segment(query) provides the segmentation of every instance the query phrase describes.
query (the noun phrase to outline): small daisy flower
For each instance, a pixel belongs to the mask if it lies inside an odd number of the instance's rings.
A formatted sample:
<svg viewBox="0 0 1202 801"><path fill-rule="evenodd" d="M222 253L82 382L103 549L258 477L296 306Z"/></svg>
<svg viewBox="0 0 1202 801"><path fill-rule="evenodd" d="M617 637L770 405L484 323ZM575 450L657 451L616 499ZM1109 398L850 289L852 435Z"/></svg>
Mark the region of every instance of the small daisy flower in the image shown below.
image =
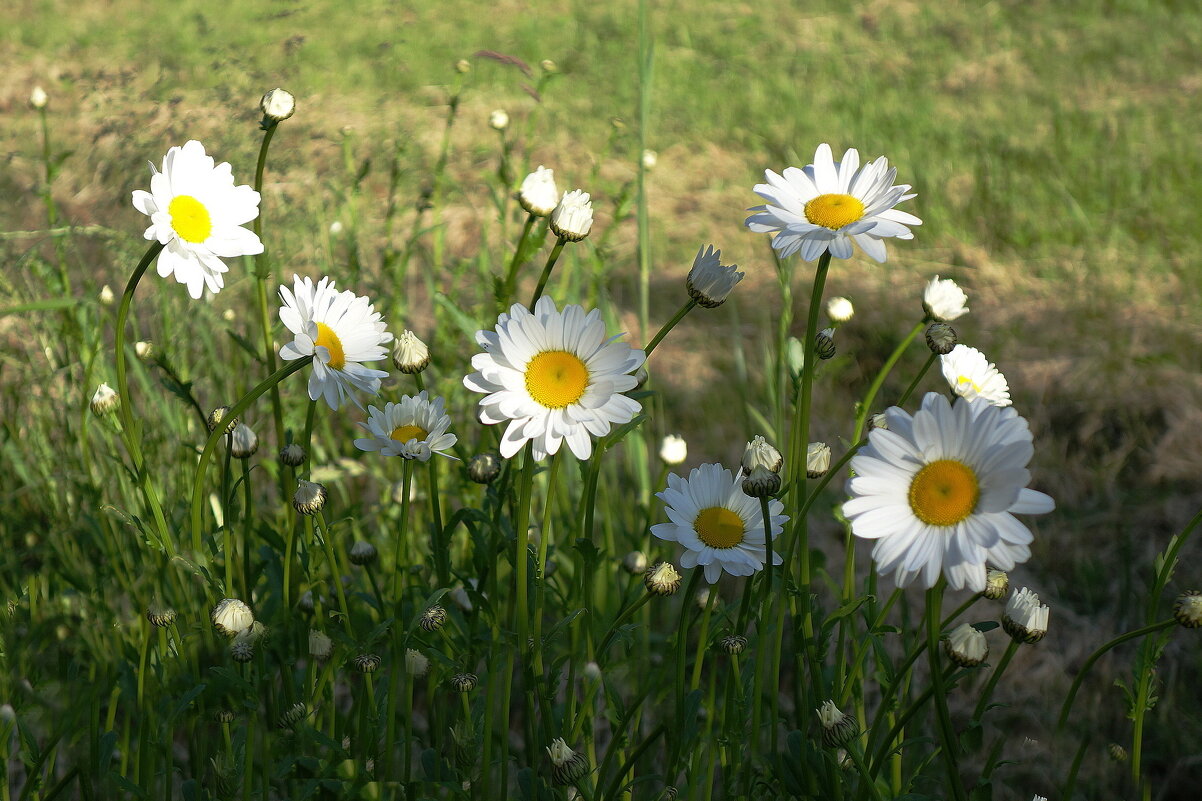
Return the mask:
<svg viewBox="0 0 1202 801"><path fill-rule="evenodd" d="M165 246L158 257L157 270L162 278L173 274L178 282L186 285L192 298L199 299L205 287L214 294L222 290L228 266L221 259L262 253L264 248L257 235L243 226L258 217L260 194L247 185L235 186L229 162L216 163L199 141L192 140L183 145L170 148L163 160L161 173L152 165L151 191L134 190L132 201L136 209L152 219L144 234L146 240L156 240Z"/></svg>
<svg viewBox="0 0 1202 801"><path fill-rule="evenodd" d="M465 387L487 395L480 402L480 420L486 424L509 423L498 448L503 458L513 457L527 441L533 442L534 457L539 460L557 452L565 442L579 460L591 457L593 437L605 436L614 424L628 423L641 409L641 404L621 394L636 387L636 378L631 374L645 361L645 353L607 337L597 309L587 313L578 305L566 305L561 313L546 295L538 300L533 313L518 303L499 316L495 331L477 331L476 341L486 351L471 358L475 372L462 379Z"/></svg>
<svg viewBox="0 0 1202 801"><path fill-rule="evenodd" d="M723 304L736 284L746 275L737 269L737 265L723 266L720 262L721 252L710 245L699 249L686 280L686 288L690 297L706 308L715 308Z"/></svg>
<svg viewBox="0 0 1202 801"><path fill-rule="evenodd" d="M686 549L680 560L682 568L702 566L708 583L716 582L724 570L734 576L749 576L762 568L766 554L764 525L759 500L746 495L742 489L739 475L717 464L706 464L692 470L686 480L673 473L668 475L668 489L656 494L665 504L670 522L651 526L651 533L662 540L677 542ZM783 506L778 500L770 500L771 536L776 540L788 518L781 513ZM773 564L782 564L780 553L773 551Z"/></svg>
<svg viewBox="0 0 1202 801"><path fill-rule="evenodd" d="M668 435L663 438L660 445L659 454L660 459L667 465L672 466L683 463L687 457L687 443L682 437L675 435Z"/></svg>
<svg viewBox="0 0 1202 801"><path fill-rule="evenodd" d="M928 393L914 417L897 407L886 410L888 429L876 428L869 433L869 443L850 461L854 476L846 485L851 498L841 507L856 536L877 541L872 553L880 575L892 573L899 587L918 579L923 587L933 587L942 571L952 588L982 592L986 586L986 561L1006 571L1029 558L1032 534L1013 514L1040 514L1054 510L1051 497L1025 487L1031 476L1026 467L1034 452L1028 423L1012 409L961 401L953 405L939 393Z"/></svg>
<svg viewBox="0 0 1202 801"><path fill-rule="evenodd" d="M593 218L593 210L589 193L577 189L565 193L550 215L549 227L554 234L567 241L578 242L587 237L591 229Z"/></svg>
<svg viewBox="0 0 1202 801"><path fill-rule="evenodd" d="M1002 617L1002 627L1015 641L1034 644L1040 641L1048 630L1050 607L1041 603L1038 594L1024 587L1012 594L1008 601Z"/></svg>
<svg viewBox="0 0 1202 801"><path fill-rule="evenodd" d="M535 171L527 175L523 180L518 193L519 202L526 211L534 216L543 217L549 216L559 203L559 193L555 183L553 170L539 165Z"/></svg>
<svg viewBox="0 0 1202 801"><path fill-rule="evenodd" d="M965 304L967 300L967 294L951 279L940 279L937 274L924 290L923 299L923 308L926 315L934 321L945 322L950 322L968 313L969 309Z"/></svg>
<svg viewBox="0 0 1202 801"><path fill-rule="evenodd" d="M826 306L827 315L833 323L843 323L849 321L854 315L854 307L850 300L842 296L829 299Z"/></svg>
<svg viewBox="0 0 1202 801"><path fill-rule="evenodd" d="M890 168L885 156L872 161L861 168L858 151L849 148L840 162L834 162L830 146L824 143L817 148L813 163L802 169L787 167L782 175L767 169L765 173L767 183L755 185L754 191L768 203L748 209L756 213L747 218L746 225L756 233L775 233L772 244L783 259L799 251L804 261L813 261L828 250L833 257L847 259L853 254L853 239L867 255L879 262L887 260L883 238L913 239L909 226L921 225L922 221L914 215L893 208L899 203L914 197L909 185L892 185L897 168Z"/></svg>
<svg viewBox="0 0 1202 801"><path fill-rule="evenodd" d="M324 278L315 286L309 277L294 276L294 289L281 285L279 292L284 304L280 309L280 319L296 337L280 349L280 357L289 361L312 355L314 359L307 390L311 401L323 398L334 411L349 397L359 405L351 390L358 390L374 396L379 393L380 379L387 376L386 372L364 367L362 363L387 358L387 351L383 346L392 340L380 315L367 299L347 290L338 292L330 278Z"/></svg>
<svg viewBox="0 0 1202 801"><path fill-rule="evenodd" d="M995 406L1010 406L1012 402L1010 398L1008 384L1005 378L987 358L977 349L963 345L956 345L950 352L940 357L942 371L953 392L969 401L980 399Z"/></svg>
<svg viewBox="0 0 1202 801"><path fill-rule="evenodd" d="M444 452L457 442L457 435L447 433L451 418L444 412L444 400L440 397L431 401L424 389L416 396L404 396L400 403L386 403L383 410L368 406L369 421L358 424L372 435L368 438L355 439L354 444L358 449L369 452L379 451L383 455L428 461L434 453L451 458L456 458Z"/></svg>

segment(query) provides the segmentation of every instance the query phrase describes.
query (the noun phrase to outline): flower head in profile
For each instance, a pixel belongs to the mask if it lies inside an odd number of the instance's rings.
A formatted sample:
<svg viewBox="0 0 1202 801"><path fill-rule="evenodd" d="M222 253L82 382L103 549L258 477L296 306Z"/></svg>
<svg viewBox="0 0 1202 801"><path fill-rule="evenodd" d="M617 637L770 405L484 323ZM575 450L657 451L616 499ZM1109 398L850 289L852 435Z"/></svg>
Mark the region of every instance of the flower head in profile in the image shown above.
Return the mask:
<svg viewBox="0 0 1202 801"><path fill-rule="evenodd" d="M484 351L471 359L475 371L462 380L467 389L486 394L480 402L480 420L486 424L509 423L498 447L503 458L513 457L527 441L532 442L535 459L556 453L564 442L578 459L588 459L592 452L592 438L606 435L613 425L631 421L642 405L620 393L636 388L636 379L632 374L645 360L644 352L608 337L597 309L587 313L578 305L566 305L562 313L546 295L538 300L533 313L518 303L499 316L495 331L478 330L475 340Z"/></svg>
<svg viewBox="0 0 1202 801"><path fill-rule="evenodd" d="M451 458L456 458L445 452L457 442L456 435L447 433L451 418L444 412L444 400L440 397L431 400L424 389L416 396L404 396L400 403L386 403L383 410L368 406L369 420L358 424L372 436L354 440L355 447L368 452L377 451L386 456L399 456L406 459L416 459L426 463L434 453Z"/></svg>
<svg viewBox="0 0 1202 801"><path fill-rule="evenodd" d="M311 278L295 276L293 290L281 284L280 293L283 303L280 309L281 322L296 336L280 349L280 357L289 361L309 356L314 357L307 391L311 400L322 398L336 411L349 396L356 405L361 405L352 393L355 389L375 396L379 392L380 380L387 372L364 367L362 363L386 358L388 352L383 346L393 339L380 315L367 299L347 290L338 292L330 278L322 278L315 287Z"/></svg>
<svg viewBox="0 0 1202 801"><path fill-rule="evenodd" d="M737 265L724 265L720 264L721 250L715 250L711 245L700 248L686 280L687 293L702 306L706 308L715 308L723 304L736 284L746 275L737 269Z"/></svg>
<svg viewBox="0 0 1202 801"><path fill-rule="evenodd" d="M565 192L559 203L551 213L549 224L551 231L563 240L577 242L587 237L591 229L593 218L593 210L589 193L578 189Z"/></svg>
<svg viewBox="0 0 1202 801"><path fill-rule="evenodd" d="M847 259L853 254L853 239L867 255L880 263L886 260L885 238L912 239L913 235L908 226L922 225L922 221L914 215L893 208L899 203L914 197L909 185L892 185L896 172L883 156L860 167L859 151L848 149L840 162L835 162L829 145L824 143L817 148L813 163L803 169L787 167L782 175L768 169L765 173L767 183L755 185L754 191L768 203L748 209L754 212L745 222L754 233L775 233L772 244L783 259L799 251L804 261L813 261L828 250L833 257Z"/></svg>
<svg viewBox="0 0 1202 801"><path fill-rule="evenodd" d="M967 300L967 294L951 279L940 279L937 274L924 290L923 299L923 308L926 315L936 322L950 322L968 313L969 309L965 304Z"/></svg>
<svg viewBox="0 0 1202 801"><path fill-rule="evenodd" d="M257 235L243 226L258 217L260 194L247 185L235 186L230 163L216 164L200 142L192 140L183 145L170 148L163 160L161 172L152 165L151 191L134 190L132 201L136 209L152 219L144 234L146 240L156 240L165 246L157 259L157 271L162 278L173 274L179 283L186 285L192 298L200 298L205 287L217 294L224 286L223 274L229 269L221 259L262 253L264 248Z"/></svg>
<svg viewBox="0 0 1202 801"><path fill-rule="evenodd" d="M686 480L673 473L668 475L668 488L656 495L664 502L670 522L651 526L651 533L662 540L677 542L686 549L679 562L686 568L702 567L708 583L715 583L723 571L738 576L749 576L763 567L766 556L766 541L760 501L745 494L741 486L741 476L719 464L706 464L692 470ZM787 520L780 501L768 500L772 535L775 541ZM773 565L783 562L778 550L773 551Z"/></svg>
<svg viewBox="0 0 1202 801"><path fill-rule="evenodd" d="M519 189L518 198L521 205L528 213L538 217L544 217L549 216L559 203L559 193L554 178L553 170L539 165L536 170L525 177Z"/></svg>
<svg viewBox="0 0 1202 801"><path fill-rule="evenodd" d="M977 349L963 345L957 345L948 353L940 356L942 372L953 392L969 401L981 400L995 406L1010 406L1012 402L1010 398L1008 384L1005 378L987 358Z"/></svg>
<svg viewBox="0 0 1202 801"><path fill-rule="evenodd" d="M841 507L856 536L876 540L872 555L880 574L893 574L899 587L918 579L922 587L933 587L942 571L952 589L969 588L979 593L986 588L986 561L1006 571L1029 558L1032 534L1013 514L1043 514L1055 508L1051 497L1026 487L1030 477L1027 465L1033 455L1032 437L1027 422L1012 409L961 400L953 405L939 393L927 393L920 410L912 416L895 406L886 411L888 428L874 428L869 434L869 443L850 461L854 476L846 485L851 498Z"/></svg>

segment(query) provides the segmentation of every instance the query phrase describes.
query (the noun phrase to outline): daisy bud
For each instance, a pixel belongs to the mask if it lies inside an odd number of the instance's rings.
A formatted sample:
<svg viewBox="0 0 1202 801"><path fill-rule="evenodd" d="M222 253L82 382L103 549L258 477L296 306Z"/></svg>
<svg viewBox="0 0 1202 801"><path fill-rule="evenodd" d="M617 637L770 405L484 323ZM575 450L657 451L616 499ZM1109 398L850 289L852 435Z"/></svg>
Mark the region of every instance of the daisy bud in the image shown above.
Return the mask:
<svg viewBox="0 0 1202 801"><path fill-rule="evenodd" d="M232 710L226 709L222 709L217 711L214 715L215 720L220 723L225 724L231 723L236 719L236 715Z"/></svg>
<svg viewBox="0 0 1202 801"><path fill-rule="evenodd" d="M870 431L876 429L888 430L887 416L883 413L877 413L869 416L867 429Z"/></svg>
<svg viewBox="0 0 1202 801"><path fill-rule="evenodd" d="M247 459L257 451L259 441L257 436L251 428L242 422L238 422L231 437L231 455L238 459Z"/></svg>
<svg viewBox="0 0 1202 801"><path fill-rule="evenodd" d="M794 381L798 381L804 368L805 356L804 349L799 339L795 337L788 337L786 344L786 363L790 374Z"/></svg>
<svg viewBox="0 0 1202 801"><path fill-rule="evenodd" d="M558 204L559 194L555 183L553 170L540 165L535 171L527 175L523 180L519 190L518 197L520 205L530 214L539 217L545 217L551 214Z"/></svg>
<svg viewBox="0 0 1202 801"><path fill-rule="evenodd" d="M327 501L328 495L326 488L320 484L300 479L293 500L293 505L297 512L304 515L313 515L321 511Z"/></svg>
<svg viewBox="0 0 1202 801"><path fill-rule="evenodd" d="M578 242L586 238L590 232L593 220L593 211L589 194L580 190L573 190L565 193L559 203L550 214L550 229L557 236L567 241Z"/></svg>
<svg viewBox="0 0 1202 801"><path fill-rule="evenodd" d="M307 704L303 702L297 702L282 713L277 723L277 727L281 729L292 728L307 718L312 711Z"/></svg>
<svg viewBox="0 0 1202 801"><path fill-rule="evenodd" d="M233 322L237 317L236 311L232 308L228 308L222 312L222 318L227 322Z"/></svg>
<svg viewBox="0 0 1202 801"><path fill-rule="evenodd" d="M1195 590L1190 590L1178 596L1174 604L1174 618L1184 627L1193 629L1202 626L1202 592Z"/></svg>
<svg viewBox="0 0 1202 801"><path fill-rule="evenodd" d="M419 620L419 625L425 632L433 632L441 629L447 620L448 616L447 610L442 605L432 605L423 612Z"/></svg>
<svg viewBox="0 0 1202 801"><path fill-rule="evenodd" d="M1112 761L1123 763L1127 761L1128 757L1128 753L1124 747L1117 743L1110 743L1108 747L1108 753Z"/></svg>
<svg viewBox="0 0 1202 801"><path fill-rule="evenodd" d="M700 610L704 611L710 602L711 593L709 589L702 587L694 597L695 604Z"/></svg>
<svg viewBox="0 0 1202 801"><path fill-rule="evenodd" d="M816 710L823 728L822 739L824 746L832 748L845 745L853 739L858 733L858 725L855 718L840 711L832 700L827 700L820 709Z"/></svg>
<svg viewBox="0 0 1202 801"><path fill-rule="evenodd" d="M671 562L658 562L647 571L644 577L644 582L648 591L655 595L668 596L674 594L679 589L682 577Z"/></svg>
<svg viewBox="0 0 1202 801"><path fill-rule="evenodd" d="M471 613L474 608L473 604L466 590L462 587L455 587L448 595L455 604L465 613Z"/></svg>
<svg viewBox="0 0 1202 801"><path fill-rule="evenodd" d="M357 541L353 544L349 554L349 559L351 563L359 566L364 566L369 565L375 562L377 558L377 549L371 543L364 541Z"/></svg>
<svg viewBox="0 0 1202 801"><path fill-rule="evenodd" d="M742 482L742 491L748 496L756 498L765 498L774 496L780 489L782 481L779 474L769 471L766 467L756 466Z"/></svg>
<svg viewBox="0 0 1202 801"><path fill-rule="evenodd" d="M221 406L212 410L206 419L206 425L209 432L216 430L220 425L224 425L224 434L228 435L232 434L238 422L236 418L231 417L229 413L231 410L229 406Z"/></svg>
<svg viewBox="0 0 1202 801"><path fill-rule="evenodd" d="M366 674L374 673L379 667L382 661L380 656L372 653L364 653L356 656L353 660L356 670L361 673Z"/></svg>
<svg viewBox="0 0 1202 801"><path fill-rule="evenodd" d="M783 465L783 458L778 450L768 443L762 435L756 435L747 445L741 463L742 468L745 473L750 473L757 467L762 467L773 473L778 473Z"/></svg>
<svg viewBox="0 0 1202 801"><path fill-rule="evenodd" d="M644 149L641 158L641 162L644 170L648 171L652 170L656 166L658 159L656 151L649 149Z"/></svg>
<svg viewBox="0 0 1202 801"><path fill-rule="evenodd" d="M951 279L940 280L937 274L924 290L923 301L923 308L925 313L930 319L940 322L950 322L967 313L969 309L964 305L967 299L966 293Z"/></svg>
<svg viewBox="0 0 1202 801"><path fill-rule="evenodd" d="M496 109L491 112L489 118L489 126L498 131L502 131L506 129L509 123L509 117L506 111L502 109Z"/></svg>
<svg viewBox="0 0 1202 801"><path fill-rule="evenodd" d="M338 237L343 233L344 227L343 222L336 220L331 222L328 228L328 232L331 237Z"/></svg>
<svg viewBox="0 0 1202 801"><path fill-rule="evenodd" d="M647 571L648 563L646 555L640 551L635 550L628 553L623 559L622 566L625 571L632 575L642 575Z"/></svg>
<svg viewBox="0 0 1202 801"><path fill-rule="evenodd" d="M314 629L309 631L308 646L310 655L316 659L323 660L329 657L332 651L333 644L331 638L323 632Z"/></svg>
<svg viewBox="0 0 1202 801"><path fill-rule="evenodd" d="M599 681L602 677L602 672L598 664L594 661L587 662L582 670L583 677L591 682Z"/></svg>
<svg viewBox="0 0 1202 801"><path fill-rule="evenodd" d="M1038 794L1034 795L1032 801L1047 801L1049 800L1045 797Z"/></svg>
<svg viewBox="0 0 1202 801"><path fill-rule="evenodd" d="M32 107L39 110L45 108L48 102L48 96L44 89L39 85L35 85L31 93L29 102Z"/></svg>
<svg viewBox="0 0 1202 801"><path fill-rule="evenodd" d="M672 466L678 465L684 462L687 457L687 443L683 438L675 435L667 435L662 439L659 451L659 456L661 460L665 465Z"/></svg>
<svg viewBox="0 0 1202 801"><path fill-rule="evenodd" d="M938 355L944 355L950 353L958 343L958 337L955 331L950 325L940 322L934 322L927 328L925 336L928 347L932 352Z"/></svg>
<svg viewBox="0 0 1202 801"><path fill-rule="evenodd" d="M557 73L559 70L557 64L553 60L545 59L540 62L540 67L545 73L552 74Z"/></svg>
<svg viewBox="0 0 1202 801"><path fill-rule="evenodd" d="M306 612L313 612L315 608L314 596L312 591L310 590L303 593L298 602L299 608Z"/></svg>
<svg viewBox="0 0 1202 801"><path fill-rule="evenodd" d="M240 635L231 642L229 649L232 659L237 662L245 664L249 662L253 659L254 653L253 641Z"/></svg>
<svg viewBox="0 0 1202 801"><path fill-rule="evenodd" d="M414 334L406 329L395 341L392 353L393 364L401 372L407 374L416 374L422 372L430 364L429 348Z"/></svg>
<svg viewBox="0 0 1202 801"><path fill-rule="evenodd" d="M691 269L686 279L686 288L690 297L706 308L715 308L723 304L736 284L744 278L744 273L737 271L737 265L724 266L720 262L721 251L710 245L699 249Z"/></svg>
<svg viewBox="0 0 1202 801"><path fill-rule="evenodd" d="M969 624L965 623L955 628L943 641L943 647L948 658L961 667L974 667L982 663L988 656L988 644L983 633Z"/></svg>
<svg viewBox="0 0 1202 801"><path fill-rule="evenodd" d="M500 475L502 464L499 454L493 453L483 453L473 456L468 463L468 470L469 478L474 482L480 484L490 484Z"/></svg>
<svg viewBox="0 0 1202 801"><path fill-rule="evenodd" d="M478 679L476 675L472 673L459 673L452 676L449 681L453 689L462 693L466 693L475 689Z"/></svg>
<svg viewBox="0 0 1202 801"><path fill-rule="evenodd" d="M176 618L177 614L175 610L169 606L164 605L155 600L149 604L146 614L147 619L155 628L164 628L170 626Z"/></svg>
<svg viewBox="0 0 1202 801"><path fill-rule="evenodd" d="M465 59L459 59L454 66L457 73L464 74L469 73L472 67L471 63Z"/></svg>
<svg viewBox="0 0 1202 801"><path fill-rule="evenodd" d="M103 286L98 295L98 299L101 304L105 306L111 306L115 301L115 296L113 291L110 286L107 284Z"/></svg>
<svg viewBox="0 0 1202 801"><path fill-rule="evenodd" d="M281 462L288 466L295 467L299 466L305 461L306 455L305 451L298 443L290 443L281 449L279 456Z"/></svg>
<svg viewBox="0 0 1202 801"><path fill-rule="evenodd" d="M430 661L426 656L416 649L407 648L405 658L405 672L409 675L415 678L420 678L426 675L430 666Z"/></svg>
<svg viewBox="0 0 1202 801"><path fill-rule="evenodd" d="M736 656L743 653L746 648L748 642L746 638L740 635L729 635L719 639L718 644L722 651L729 655Z"/></svg>
<svg viewBox="0 0 1202 801"><path fill-rule="evenodd" d="M1009 589L1009 581L1007 573L1003 571L995 569L987 569L985 588L981 593L987 598L991 600L999 600L1006 596Z"/></svg>
<svg viewBox="0 0 1202 801"><path fill-rule="evenodd" d="M101 417L114 411L120 406L120 397L117 392L107 385L107 383L101 383L91 398L90 405L91 410L96 417Z"/></svg>
<svg viewBox="0 0 1202 801"><path fill-rule="evenodd" d="M831 448L823 442L808 443L807 450L807 477L811 479L821 478L828 472L831 458Z"/></svg>
<svg viewBox="0 0 1202 801"><path fill-rule="evenodd" d="M828 360L834 357L836 353L836 349L833 337L835 328L827 328L818 332L815 336L815 352L819 359L824 360Z"/></svg>
<svg viewBox="0 0 1202 801"><path fill-rule="evenodd" d="M854 305L845 297L831 297L826 304L827 317L833 322L838 323L843 323L848 321L854 316Z"/></svg>
<svg viewBox="0 0 1202 801"><path fill-rule="evenodd" d="M253 614L250 608L240 600L226 597L216 604L211 613L211 620L215 628L222 634L226 636L234 636L250 628L254 622Z"/></svg>
<svg viewBox="0 0 1202 801"><path fill-rule="evenodd" d="M154 353L153 344L148 341L137 341L134 346L135 353L138 359L144 362L148 361L153 357Z"/></svg>
<svg viewBox="0 0 1202 801"><path fill-rule="evenodd" d="M1025 587L1011 596L1002 617L1002 627L1015 641L1031 644L1037 643L1045 636L1048 626L1050 607L1041 604L1037 594Z"/></svg>
<svg viewBox="0 0 1202 801"><path fill-rule="evenodd" d="M552 762L552 774L554 782L559 785L566 785L573 784L588 774L588 763L586 758L569 747L564 739L556 738L546 750Z"/></svg>
<svg viewBox="0 0 1202 801"><path fill-rule="evenodd" d="M676 787L668 785L669 786L665 786L658 797L658 801L676 801L678 795L678 791Z"/></svg>
<svg viewBox="0 0 1202 801"><path fill-rule="evenodd" d="M292 94L281 88L274 88L262 96L260 107L264 115L264 129L268 123L278 123L291 117L295 111L295 99Z"/></svg>

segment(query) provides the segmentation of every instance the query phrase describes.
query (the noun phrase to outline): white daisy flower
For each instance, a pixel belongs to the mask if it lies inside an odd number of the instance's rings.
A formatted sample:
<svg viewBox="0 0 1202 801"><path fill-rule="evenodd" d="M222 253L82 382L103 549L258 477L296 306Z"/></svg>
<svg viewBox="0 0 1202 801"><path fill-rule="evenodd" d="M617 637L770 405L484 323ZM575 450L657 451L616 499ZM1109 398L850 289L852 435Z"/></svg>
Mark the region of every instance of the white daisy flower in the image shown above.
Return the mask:
<svg viewBox="0 0 1202 801"><path fill-rule="evenodd" d="M936 321L943 322L950 322L968 313L970 309L966 306L967 294L951 279L940 279L937 274L923 291L923 309L927 316Z"/></svg>
<svg viewBox="0 0 1202 801"><path fill-rule="evenodd" d="M954 392L969 401L973 401L979 398L987 403L997 406L1009 406L1012 402L1010 398L1008 384L1005 378L996 368L979 350L961 344L955 346L949 353L939 356L943 375Z"/></svg>
<svg viewBox="0 0 1202 801"><path fill-rule="evenodd" d="M161 278L173 274L179 283L186 284L191 297L199 299L205 287L215 295L224 287L223 274L229 269L221 259L262 253L264 249L257 235L242 226L258 217L260 194L247 185L235 186L230 163L216 164L200 142L191 139L183 146L171 147L164 158L161 173L152 165L151 191L134 190L132 201L136 209L150 217L152 225L143 233L147 240L156 240L165 246L158 257L157 270Z"/></svg>
<svg viewBox="0 0 1202 801"><path fill-rule="evenodd" d="M614 424L628 423L641 409L641 404L621 394L636 387L636 378L632 374L645 361L645 353L605 336L605 327L597 310L586 313L580 305L566 305L561 313L546 295L538 300L533 313L518 303L499 316L495 331L477 331L476 341L486 351L471 358L476 371L463 379L465 387L487 395L480 402L480 420L488 425L509 421L498 450L505 459L514 456L527 441L532 441L535 459L556 453L564 441L579 460L591 456L593 436L605 436Z"/></svg>
<svg viewBox="0 0 1202 801"><path fill-rule="evenodd" d="M351 390L357 390L373 395L378 394L381 380L387 372L363 367L362 362L387 358L387 351L383 346L392 340L380 315L367 299L347 290L338 292L330 278L324 278L315 286L309 277L294 276L294 289L281 285L279 292L284 304L280 309L280 319L296 337L280 349L280 357L289 361L312 355L314 359L307 391L311 400L322 398L336 411L348 396L361 407Z"/></svg>
<svg viewBox="0 0 1202 801"><path fill-rule="evenodd" d="M880 575L892 573L899 587L918 579L927 588L935 584L942 570L952 588L983 591L986 584L986 562L1007 571L1030 557L1031 532L1012 515L1047 513L1055 508L1051 497L1025 487L1031 476L1026 467L1034 452L1028 423L1012 409L961 400L953 405L939 393L928 393L914 417L896 406L886 410L888 429L876 428L869 433L869 444L850 461L854 476L846 485L851 498L842 505L843 514L850 520L854 535L877 541L872 554Z"/></svg>
<svg viewBox="0 0 1202 801"><path fill-rule="evenodd" d="M737 474L719 464L705 464L692 470L687 480L673 473L668 475L668 489L656 494L665 504L670 522L651 526L651 533L660 539L680 543L686 550L679 561L684 568L703 567L706 580L712 584L717 581L723 570L735 576L749 576L763 568L766 551L764 526L759 500L744 494ZM782 514L783 504L776 500L769 500L773 541L777 539L789 517ZM779 550L774 548L773 564L783 563Z"/></svg>
<svg viewBox="0 0 1202 801"><path fill-rule="evenodd" d="M370 433L372 437L357 439L353 442L360 450L427 462L434 453L451 458L456 458L444 452L457 442L456 435L446 433L451 420L444 410L444 400L440 397L430 400L424 389L416 396L404 396L400 403L386 403L383 410L368 406L369 421L358 424Z"/></svg>
<svg viewBox="0 0 1202 801"><path fill-rule="evenodd" d="M804 261L812 261L828 250L834 257L847 259L853 254L852 239L868 256L881 263L887 259L883 238L913 239L909 226L921 225L922 221L914 215L894 209L897 204L914 197L909 185L892 185L897 170L883 156L861 167L856 149L847 149L841 162L834 162L830 146L824 143L817 148L813 163L802 169L790 167L781 175L769 170L765 172L767 183L756 185L753 190L768 203L751 208L755 213L746 220L747 226L756 233L776 233L771 245L785 258L799 251Z"/></svg>

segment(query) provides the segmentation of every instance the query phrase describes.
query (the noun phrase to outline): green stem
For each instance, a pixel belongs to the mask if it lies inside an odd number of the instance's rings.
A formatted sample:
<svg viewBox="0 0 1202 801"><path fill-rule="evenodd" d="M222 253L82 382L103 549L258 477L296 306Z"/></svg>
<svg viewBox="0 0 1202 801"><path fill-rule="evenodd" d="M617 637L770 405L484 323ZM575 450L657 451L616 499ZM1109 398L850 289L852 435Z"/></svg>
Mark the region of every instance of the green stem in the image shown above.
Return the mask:
<svg viewBox="0 0 1202 801"><path fill-rule="evenodd" d="M648 592L643 595L640 599L626 608L615 620L601 641L596 653L598 660L603 659L610 644L616 635L619 628L627 622L635 613L649 602L654 596Z"/></svg>
<svg viewBox="0 0 1202 801"><path fill-rule="evenodd" d="M501 298L498 299L503 308L507 308L514 291L518 270L523 262L521 258L525 249L526 242L533 228L539 217L533 214L528 215L516 247L503 284Z"/></svg>
<svg viewBox="0 0 1202 801"><path fill-rule="evenodd" d="M859 442L863 435L867 419L871 413L872 406L884 382L902 355L909 347L925 326L925 320L916 324L890 355L873 381L863 399L857 416L853 437L853 442Z"/></svg>
<svg viewBox="0 0 1202 801"><path fill-rule="evenodd" d="M399 617L403 586L403 576L407 571L407 566L402 567L402 557L408 553L407 537L412 475L412 460L405 460L402 469L402 488L401 517L394 552L392 601L396 609L396 613Z"/></svg>
<svg viewBox="0 0 1202 801"><path fill-rule="evenodd" d="M560 235L548 258L535 290L528 308L532 311L541 296L548 281L552 271L563 249L565 244L568 240Z"/></svg>
<svg viewBox="0 0 1202 801"><path fill-rule="evenodd" d="M525 649L528 635L529 613L528 606L529 521L533 479L537 466L533 453L533 442L528 442L525 449L520 488L520 494L515 523L516 546L515 551L515 602L513 608L513 625L517 635L517 648L521 650Z"/></svg>
<svg viewBox="0 0 1202 801"><path fill-rule="evenodd" d="M944 587L942 577L937 585L927 591L926 615L927 629L927 652L930 668L930 677L934 691L935 705L940 739L953 797L958 801L965 801L966 797L960 775L956 752L957 740L948 709L944 676L939 663L940 611Z"/></svg>
<svg viewBox="0 0 1202 801"><path fill-rule="evenodd" d="M450 542L444 530L439 495L439 488L437 472L438 459L431 458L428 465L432 519L432 544L435 558L436 574L440 587L450 587Z"/></svg>
<svg viewBox="0 0 1202 801"><path fill-rule="evenodd" d="M314 517L318 526L321 542L339 603L344 625L349 639L354 640L354 634L350 619L349 611L344 592L338 562L335 556L330 532L323 513L319 510Z"/></svg>
<svg viewBox="0 0 1202 801"><path fill-rule="evenodd" d="M648 358L658 345L664 338L698 303L696 299L691 299L683 305L671 319L667 322L644 348L645 357Z"/></svg>
<svg viewBox="0 0 1202 801"><path fill-rule="evenodd" d="M971 721L970 726L980 721L988 705L990 699L1001 677L1018 649L1020 642L1011 639L1003 656L992 672L975 707Z"/></svg>

